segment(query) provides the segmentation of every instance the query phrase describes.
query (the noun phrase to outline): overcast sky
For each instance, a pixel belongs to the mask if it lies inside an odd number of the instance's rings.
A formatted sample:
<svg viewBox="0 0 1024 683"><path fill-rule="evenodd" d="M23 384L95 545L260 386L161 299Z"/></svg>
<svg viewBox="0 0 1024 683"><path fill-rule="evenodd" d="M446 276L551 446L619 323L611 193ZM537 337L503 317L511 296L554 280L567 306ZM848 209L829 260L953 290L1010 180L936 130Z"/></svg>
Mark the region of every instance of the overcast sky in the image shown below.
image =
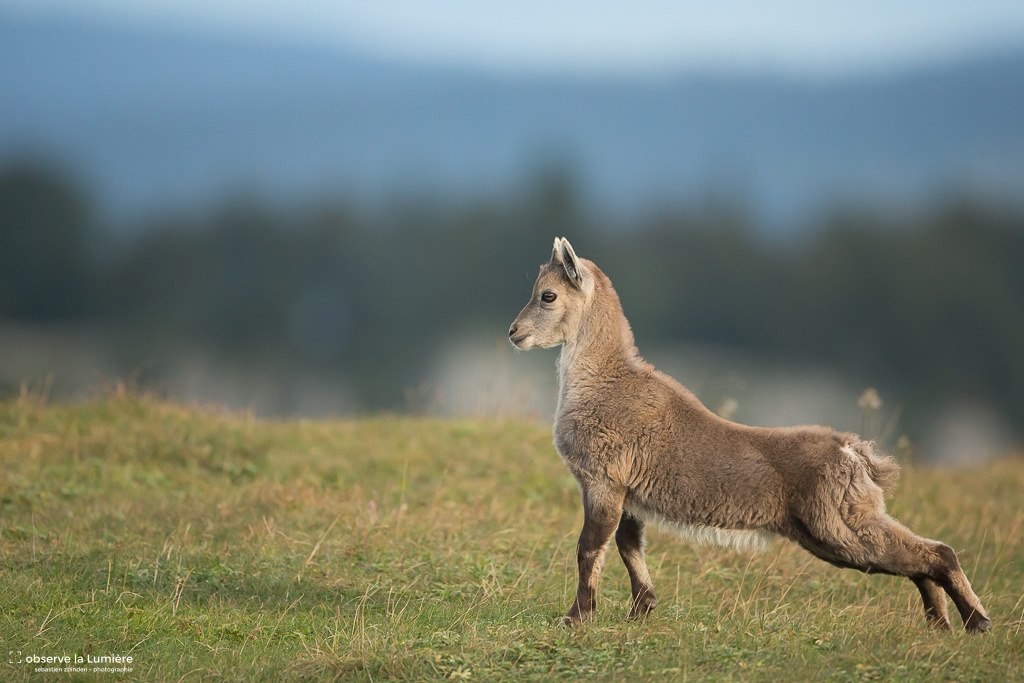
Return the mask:
<svg viewBox="0 0 1024 683"><path fill-rule="evenodd" d="M20 15L90 18L117 24L141 24L231 33L237 36L352 48L383 57L511 71L653 74L712 67L744 71L769 69L816 77L907 68L931 62L1024 47L1024 0L864 0L840 2L829 0L721 0L694 2L675 0L636 0L628 3L593 0L277 0L0 0L0 7Z"/></svg>

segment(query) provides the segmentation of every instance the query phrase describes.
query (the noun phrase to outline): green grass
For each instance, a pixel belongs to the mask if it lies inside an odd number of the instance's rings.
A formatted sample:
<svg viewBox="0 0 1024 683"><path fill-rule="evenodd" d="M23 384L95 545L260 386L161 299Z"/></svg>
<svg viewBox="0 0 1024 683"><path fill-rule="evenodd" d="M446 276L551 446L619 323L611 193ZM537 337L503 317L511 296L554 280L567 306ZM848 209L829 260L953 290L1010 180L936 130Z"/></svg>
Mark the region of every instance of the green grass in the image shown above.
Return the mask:
<svg viewBox="0 0 1024 683"><path fill-rule="evenodd" d="M906 469L890 511L920 533L953 544L994 622L992 632L980 637L926 630L917 592L907 580L834 569L780 540L758 555L691 547L657 531L649 534L648 557L661 605L644 623L627 622L628 580L614 552L604 572L597 621L577 631L552 626L570 603L575 584L574 547L581 520L576 486L554 453L547 425L508 421L451 421L392 417L330 422L272 422L126 395L73 405L46 405L29 397L0 404L0 604L0 633L9 656L0 669L2 680L366 680L400 679L543 680L549 679L654 680L1008 681L1024 679L1024 462L1017 458L969 470ZM130 674L37 674L28 656L133 656Z"/></svg>

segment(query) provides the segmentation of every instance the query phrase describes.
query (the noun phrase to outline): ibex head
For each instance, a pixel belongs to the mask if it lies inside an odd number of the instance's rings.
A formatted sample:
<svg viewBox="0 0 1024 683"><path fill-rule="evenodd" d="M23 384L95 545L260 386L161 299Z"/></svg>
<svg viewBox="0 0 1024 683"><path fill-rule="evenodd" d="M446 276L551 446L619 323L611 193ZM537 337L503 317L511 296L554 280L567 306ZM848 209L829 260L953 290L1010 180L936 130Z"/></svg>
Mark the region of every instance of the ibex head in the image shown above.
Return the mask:
<svg viewBox="0 0 1024 683"><path fill-rule="evenodd" d="M550 261L542 267L534 286L531 298L509 328L509 339L518 349L547 348L563 343L574 336L581 323L586 306L594 290L594 279L590 262L577 257L570 243L564 238L556 238Z"/></svg>

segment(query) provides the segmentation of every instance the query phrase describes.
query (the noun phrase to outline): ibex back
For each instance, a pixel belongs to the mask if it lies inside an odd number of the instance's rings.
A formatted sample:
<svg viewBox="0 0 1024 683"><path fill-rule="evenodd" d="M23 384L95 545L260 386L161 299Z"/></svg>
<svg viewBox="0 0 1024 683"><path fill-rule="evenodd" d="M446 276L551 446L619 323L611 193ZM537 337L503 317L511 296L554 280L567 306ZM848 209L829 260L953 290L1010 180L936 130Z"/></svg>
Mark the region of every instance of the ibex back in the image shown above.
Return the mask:
<svg viewBox="0 0 1024 683"><path fill-rule="evenodd" d="M577 549L579 581L575 599L562 622L575 625L594 617L597 579L606 546L613 535L630 577L632 597L631 618L644 616L654 608L656 599L644 557L644 526L649 520L664 523L688 537L727 545L749 546L771 535L786 537L832 565L911 578L921 593L928 624L949 629L945 593L951 597L968 631L986 631L991 623L950 546L917 536L885 513L884 495L895 483L899 466L856 435L818 426L769 429L744 426L722 419L704 407L690 391L640 358L617 295L606 275L592 262L577 257L567 240L556 238L551 260L541 268L529 302L509 328L510 341L519 349L562 346L558 363L559 391L554 426L555 447L581 487L585 518Z"/></svg>

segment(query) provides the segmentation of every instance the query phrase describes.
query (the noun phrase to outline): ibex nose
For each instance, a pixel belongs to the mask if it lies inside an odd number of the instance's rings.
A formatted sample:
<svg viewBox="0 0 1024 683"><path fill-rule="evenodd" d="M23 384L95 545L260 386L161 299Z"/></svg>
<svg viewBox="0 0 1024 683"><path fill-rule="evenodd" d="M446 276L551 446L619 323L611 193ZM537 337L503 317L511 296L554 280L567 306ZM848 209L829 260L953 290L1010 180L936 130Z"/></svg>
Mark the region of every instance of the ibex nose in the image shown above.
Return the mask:
<svg viewBox="0 0 1024 683"><path fill-rule="evenodd" d="M518 330L518 326L516 324L512 324L509 330L509 336L510 338L514 336Z"/></svg>

